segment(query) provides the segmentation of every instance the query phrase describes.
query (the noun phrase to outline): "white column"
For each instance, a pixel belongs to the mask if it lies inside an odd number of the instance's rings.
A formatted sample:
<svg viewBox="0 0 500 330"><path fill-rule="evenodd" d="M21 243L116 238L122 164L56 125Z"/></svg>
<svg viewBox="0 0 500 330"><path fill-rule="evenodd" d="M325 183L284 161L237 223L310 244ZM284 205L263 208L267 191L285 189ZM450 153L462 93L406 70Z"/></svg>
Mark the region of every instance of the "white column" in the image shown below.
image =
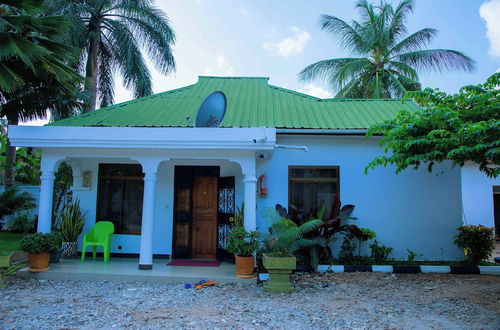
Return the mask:
<svg viewBox="0 0 500 330"><path fill-rule="evenodd" d="M52 215L53 193L54 181L55 177L53 171L43 171L41 178L40 195L39 206L37 232L47 233L51 232Z"/></svg>
<svg viewBox="0 0 500 330"><path fill-rule="evenodd" d="M140 247L139 269L144 270L152 269L153 263L153 231L156 188L157 178L157 173L152 171L145 171L144 184L143 206Z"/></svg>
<svg viewBox="0 0 500 330"><path fill-rule="evenodd" d="M244 185L244 225L246 230L256 230L256 185L257 181L256 177L254 173L250 174L245 174L243 179Z"/></svg>

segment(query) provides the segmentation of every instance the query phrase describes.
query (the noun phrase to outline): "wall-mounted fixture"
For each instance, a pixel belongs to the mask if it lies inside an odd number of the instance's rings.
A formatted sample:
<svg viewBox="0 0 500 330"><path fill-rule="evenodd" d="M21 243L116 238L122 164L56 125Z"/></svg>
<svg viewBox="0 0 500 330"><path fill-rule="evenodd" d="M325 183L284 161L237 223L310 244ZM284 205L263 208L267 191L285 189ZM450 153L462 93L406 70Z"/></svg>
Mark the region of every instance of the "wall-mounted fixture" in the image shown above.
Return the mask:
<svg viewBox="0 0 500 330"><path fill-rule="evenodd" d="M91 186L91 171L84 171L82 174L82 186L88 188L92 187Z"/></svg>

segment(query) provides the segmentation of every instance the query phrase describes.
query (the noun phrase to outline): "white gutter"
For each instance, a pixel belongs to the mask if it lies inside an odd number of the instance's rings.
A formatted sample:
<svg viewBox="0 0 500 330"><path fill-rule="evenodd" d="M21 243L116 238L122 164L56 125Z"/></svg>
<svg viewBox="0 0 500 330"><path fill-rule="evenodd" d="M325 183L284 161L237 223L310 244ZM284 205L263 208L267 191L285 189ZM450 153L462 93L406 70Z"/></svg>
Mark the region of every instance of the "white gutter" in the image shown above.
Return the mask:
<svg viewBox="0 0 500 330"><path fill-rule="evenodd" d="M276 134L323 134L344 135L365 135L368 129L276 129Z"/></svg>

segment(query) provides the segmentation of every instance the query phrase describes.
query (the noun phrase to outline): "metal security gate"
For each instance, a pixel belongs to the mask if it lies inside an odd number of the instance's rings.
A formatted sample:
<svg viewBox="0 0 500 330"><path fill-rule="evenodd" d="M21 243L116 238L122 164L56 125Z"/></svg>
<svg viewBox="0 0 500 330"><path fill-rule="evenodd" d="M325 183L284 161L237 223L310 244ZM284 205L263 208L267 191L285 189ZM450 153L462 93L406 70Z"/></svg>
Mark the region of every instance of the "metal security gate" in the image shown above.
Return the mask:
<svg viewBox="0 0 500 330"><path fill-rule="evenodd" d="M217 234L217 259L234 262L234 255L227 251L227 238L232 229L235 211L235 177L219 177L218 198L218 211Z"/></svg>

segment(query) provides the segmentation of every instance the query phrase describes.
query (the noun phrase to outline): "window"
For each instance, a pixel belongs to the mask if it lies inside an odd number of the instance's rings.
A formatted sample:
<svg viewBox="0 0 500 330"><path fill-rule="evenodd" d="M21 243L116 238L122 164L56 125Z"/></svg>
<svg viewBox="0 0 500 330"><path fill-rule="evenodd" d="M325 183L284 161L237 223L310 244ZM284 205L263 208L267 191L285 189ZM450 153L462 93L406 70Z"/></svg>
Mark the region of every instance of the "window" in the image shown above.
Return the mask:
<svg viewBox="0 0 500 330"><path fill-rule="evenodd" d="M142 169L140 165L132 164L100 164L99 169L99 179L97 221L110 221L114 223L116 234L130 234L139 235L141 231L142 215L143 190L144 186Z"/></svg>
<svg viewBox="0 0 500 330"><path fill-rule="evenodd" d="M325 206L325 215L330 214L331 208L336 196L339 199L339 168L336 166L289 166L289 212L292 218L298 218L307 219L315 215L317 211L321 206Z"/></svg>

